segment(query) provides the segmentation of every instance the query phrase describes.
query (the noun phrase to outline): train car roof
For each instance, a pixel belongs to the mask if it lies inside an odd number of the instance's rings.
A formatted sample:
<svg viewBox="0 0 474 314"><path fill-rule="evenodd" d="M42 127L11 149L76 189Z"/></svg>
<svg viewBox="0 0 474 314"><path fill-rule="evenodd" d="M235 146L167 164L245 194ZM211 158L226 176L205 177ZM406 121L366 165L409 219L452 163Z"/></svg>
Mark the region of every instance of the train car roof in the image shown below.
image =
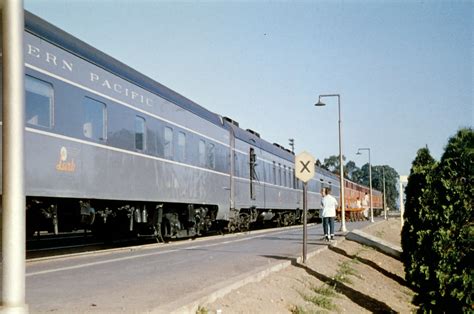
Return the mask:
<svg viewBox="0 0 474 314"><path fill-rule="evenodd" d="M35 15L25 10L25 30L57 46L122 78L179 106L217 125L222 126L222 120L219 115L208 110L187 98L135 70L130 67L86 43Z"/></svg>
<svg viewBox="0 0 474 314"><path fill-rule="evenodd" d="M316 171L328 177L330 177L334 179L339 183L340 178L339 175L337 175L328 170L325 169L319 166L316 166Z"/></svg>
<svg viewBox="0 0 474 314"><path fill-rule="evenodd" d="M294 163L294 154L282 148L270 143L256 135L233 124L226 121L227 128L232 128L235 138L243 141L251 145L259 148L272 154L289 161Z"/></svg>

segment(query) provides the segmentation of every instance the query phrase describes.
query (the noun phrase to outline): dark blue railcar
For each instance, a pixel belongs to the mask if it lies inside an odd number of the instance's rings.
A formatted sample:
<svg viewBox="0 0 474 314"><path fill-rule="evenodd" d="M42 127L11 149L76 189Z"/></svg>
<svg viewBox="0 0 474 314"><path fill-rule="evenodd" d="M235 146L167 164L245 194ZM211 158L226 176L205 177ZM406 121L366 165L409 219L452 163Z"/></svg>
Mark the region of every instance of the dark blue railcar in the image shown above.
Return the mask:
<svg viewBox="0 0 474 314"><path fill-rule="evenodd" d="M46 229L56 232L85 228L108 232L129 231L167 237L192 236L215 227L225 227L231 230L247 229L250 223L258 221L276 221L282 224L297 222L302 204L301 185L294 177L294 155L280 146L266 142L254 131L241 129L236 122L209 111L188 99L37 17L25 11L25 24L26 152L26 184L28 233ZM322 184L331 185L338 190L337 180L331 175L319 172L310 183L310 208L314 210L319 207L319 191Z"/></svg>

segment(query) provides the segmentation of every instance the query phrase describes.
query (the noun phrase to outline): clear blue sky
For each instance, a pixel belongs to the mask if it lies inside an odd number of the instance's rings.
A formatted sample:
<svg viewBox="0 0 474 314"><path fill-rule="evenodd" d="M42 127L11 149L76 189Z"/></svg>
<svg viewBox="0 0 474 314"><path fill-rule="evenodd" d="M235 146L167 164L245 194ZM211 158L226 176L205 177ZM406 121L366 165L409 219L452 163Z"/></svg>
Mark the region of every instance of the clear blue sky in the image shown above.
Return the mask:
<svg viewBox="0 0 474 314"><path fill-rule="evenodd" d="M473 127L473 54L474 46L473 27L474 1L207 1L94 1L24 0L26 9L196 102L210 110L238 121L243 128L253 129L270 142L277 142L289 148L288 138L295 138L296 152L306 150L321 160L338 152L337 98L327 98L327 107L313 107L319 94L337 93L341 95L344 155L359 166L367 162L368 155L355 156L358 147L371 147L373 165L390 165L401 174L408 174L417 150L427 144L436 160L440 158L448 139L461 127Z"/></svg>

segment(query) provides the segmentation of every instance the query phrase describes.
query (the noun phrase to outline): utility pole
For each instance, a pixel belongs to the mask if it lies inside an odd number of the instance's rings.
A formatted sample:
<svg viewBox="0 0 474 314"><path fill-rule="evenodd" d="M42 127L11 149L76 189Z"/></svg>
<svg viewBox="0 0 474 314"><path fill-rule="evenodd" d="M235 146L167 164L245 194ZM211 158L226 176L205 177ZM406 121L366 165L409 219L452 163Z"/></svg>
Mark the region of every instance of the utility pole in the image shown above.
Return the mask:
<svg viewBox="0 0 474 314"><path fill-rule="evenodd" d="M294 155L294 139L292 138L289 139L289 144L292 149L293 150L291 150Z"/></svg>
<svg viewBox="0 0 474 314"><path fill-rule="evenodd" d="M387 220L387 216L386 201L386 197L385 180L385 166L382 166L383 182L383 205L384 215L384 219Z"/></svg>

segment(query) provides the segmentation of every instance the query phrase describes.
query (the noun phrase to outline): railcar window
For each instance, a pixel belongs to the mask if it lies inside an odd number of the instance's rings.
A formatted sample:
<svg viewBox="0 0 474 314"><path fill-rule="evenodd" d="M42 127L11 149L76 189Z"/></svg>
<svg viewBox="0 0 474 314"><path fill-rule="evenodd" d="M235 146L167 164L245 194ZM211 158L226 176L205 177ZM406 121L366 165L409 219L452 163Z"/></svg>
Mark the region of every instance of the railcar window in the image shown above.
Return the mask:
<svg viewBox="0 0 474 314"><path fill-rule="evenodd" d="M167 158L172 159L173 155L173 129L169 127L165 127L164 132L164 157Z"/></svg>
<svg viewBox="0 0 474 314"><path fill-rule="evenodd" d="M290 180L290 188L295 188L294 181L293 181L295 177L295 170L291 168L290 169L290 174L289 172Z"/></svg>
<svg viewBox="0 0 474 314"><path fill-rule="evenodd" d="M207 166L212 169L215 169L215 145L211 143L209 143L207 149L208 147L207 156Z"/></svg>
<svg viewBox="0 0 474 314"><path fill-rule="evenodd" d="M284 166L283 175L283 181L282 186L285 186L286 188L287 184L287 173L286 166Z"/></svg>
<svg viewBox="0 0 474 314"><path fill-rule="evenodd" d="M276 176L277 178L276 171L276 163L277 162L273 161L273 184L275 185L277 184L276 180L277 182Z"/></svg>
<svg viewBox="0 0 474 314"><path fill-rule="evenodd" d="M264 164L265 166L264 170L265 172L265 182L270 183L271 183L271 173L270 168L271 168L270 164L265 162Z"/></svg>
<svg viewBox="0 0 474 314"><path fill-rule="evenodd" d="M178 140L177 151L176 156L178 161L183 162L185 161L186 155L186 134L183 132L178 132Z"/></svg>
<svg viewBox="0 0 474 314"><path fill-rule="evenodd" d="M205 166L206 162L206 144L204 140L199 140L199 144L198 148L199 154L199 166ZM238 156L236 155L235 155L236 157Z"/></svg>
<svg viewBox="0 0 474 314"><path fill-rule="evenodd" d="M103 103L88 97L85 97L83 101L84 114L83 121L83 132L84 136L90 139L99 140L105 140L106 138L105 122L106 118L106 105Z"/></svg>
<svg viewBox="0 0 474 314"><path fill-rule="evenodd" d="M138 150L144 151L145 149L145 144L146 142L145 137L146 133L145 130L146 130L145 125L145 120L143 117L137 116L135 118L135 148Z"/></svg>
<svg viewBox="0 0 474 314"><path fill-rule="evenodd" d="M278 185L282 185L282 168L280 162L278 165L278 172L279 170L278 177Z"/></svg>
<svg viewBox="0 0 474 314"><path fill-rule="evenodd" d="M53 124L53 115L54 93L53 86L50 84L27 75L25 79L26 99L26 109L25 116L27 124L51 128Z"/></svg>

